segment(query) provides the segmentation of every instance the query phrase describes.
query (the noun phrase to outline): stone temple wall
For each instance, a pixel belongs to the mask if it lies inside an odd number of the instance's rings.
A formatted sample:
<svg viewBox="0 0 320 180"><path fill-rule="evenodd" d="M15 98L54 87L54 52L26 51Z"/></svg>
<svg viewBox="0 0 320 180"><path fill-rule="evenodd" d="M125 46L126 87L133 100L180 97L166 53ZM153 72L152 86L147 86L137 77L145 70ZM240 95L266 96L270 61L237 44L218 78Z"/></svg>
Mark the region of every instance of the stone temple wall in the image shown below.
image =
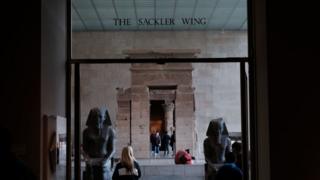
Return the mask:
<svg viewBox="0 0 320 180"><path fill-rule="evenodd" d="M83 131L86 126L85 126L88 115L91 108L96 107L103 108L107 108L109 112L112 121L115 126L116 115L117 109L117 97L116 99L117 92L116 88L119 87L125 88L129 88L131 83L131 77L129 69L131 64L84 64L80 66L80 81L81 119L81 127Z"/></svg>
<svg viewBox="0 0 320 180"><path fill-rule="evenodd" d="M198 57L208 58L217 57L217 58L224 57L248 57L247 51L248 47L247 38L247 31L225 31L221 32L213 31L120 31L116 32L110 31L108 32L72 32L72 57L75 58L119 58L126 58L122 51L133 49L200 49L201 51Z"/></svg>
<svg viewBox="0 0 320 180"><path fill-rule="evenodd" d="M240 65L236 63L228 63L220 64L222 63L210 64L202 64L194 63L193 65L194 69L193 74L193 85L195 88L195 103L196 111L195 109L196 125L197 135L196 156L201 159L204 158L203 151L203 141L206 137L205 133L209 124L209 121L215 118L221 117L225 120L229 132L241 132L241 112L240 89Z"/></svg>

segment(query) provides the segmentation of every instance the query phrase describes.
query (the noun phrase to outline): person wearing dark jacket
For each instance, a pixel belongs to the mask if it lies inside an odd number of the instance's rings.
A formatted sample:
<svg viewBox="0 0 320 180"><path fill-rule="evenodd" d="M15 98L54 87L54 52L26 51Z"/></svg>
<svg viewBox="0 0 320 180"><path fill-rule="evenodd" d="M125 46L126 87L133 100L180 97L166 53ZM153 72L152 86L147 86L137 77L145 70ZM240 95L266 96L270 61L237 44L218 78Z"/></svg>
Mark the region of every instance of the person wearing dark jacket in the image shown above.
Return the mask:
<svg viewBox="0 0 320 180"><path fill-rule="evenodd" d="M240 168L237 167L235 163L236 158L234 154L235 153L230 152L226 154L226 160L225 164L221 167L219 169L215 177L215 180L242 180L243 178L243 174Z"/></svg>
<svg viewBox="0 0 320 180"><path fill-rule="evenodd" d="M8 129L0 127L0 169L1 179L20 180L37 180L37 179L36 175L32 172L31 168L26 165L23 161L19 160L16 156L12 151L11 146L12 145L11 140L11 135Z"/></svg>
<svg viewBox="0 0 320 180"><path fill-rule="evenodd" d="M170 138L170 145L172 149L172 156L175 156L175 146L174 148L175 144L175 131L173 131L173 133Z"/></svg>
<svg viewBox="0 0 320 180"><path fill-rule="evenodd" d="M131 146L128 146L123 148L120 162L116 165L112 178L112 180L138 180L141 176L141 172L140 167L138 163L135 159L133 155L133 150Z"/></svg>
<svg viewBox="0 0 320 180"><path fill-rule="evenodd" d="M161 144L161 138L159 134L159 132L155 133L157 134L152 133L150 137L151 144L152 146L152 154L154 157L158 157L157 156L159 153L159 148Z"/></svg>
<svg viewBox="0 0 320 180"><path fill-rule="evenodd" d="M167 131L165 131L161 141L161 146L163 147L164 155L164 156L168 156L169 154L169 148L170 136L169 136Z"/></svg>

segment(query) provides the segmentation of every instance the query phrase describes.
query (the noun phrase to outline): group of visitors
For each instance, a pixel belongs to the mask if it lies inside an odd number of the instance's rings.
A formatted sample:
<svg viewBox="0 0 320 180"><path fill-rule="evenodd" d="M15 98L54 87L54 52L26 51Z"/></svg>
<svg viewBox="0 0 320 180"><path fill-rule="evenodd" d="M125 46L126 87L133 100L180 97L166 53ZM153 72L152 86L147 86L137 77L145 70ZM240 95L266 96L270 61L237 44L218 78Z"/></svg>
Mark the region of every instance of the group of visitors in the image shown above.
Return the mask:
<svg viewBox="0 0 320 180"><path fill-rule="evenodd" d="M158 157L156 156L160 155L160 149L164 151L164 156L169 156L169 144L171 147L173 155L172 153L173 156L174 154L175 136L175 132L173 130L173 134L170 136L166 130L163 135L159 135L161 134L158 132L152 132L150 136L150 140L152 151L152 156L154 157Z"/></svg>

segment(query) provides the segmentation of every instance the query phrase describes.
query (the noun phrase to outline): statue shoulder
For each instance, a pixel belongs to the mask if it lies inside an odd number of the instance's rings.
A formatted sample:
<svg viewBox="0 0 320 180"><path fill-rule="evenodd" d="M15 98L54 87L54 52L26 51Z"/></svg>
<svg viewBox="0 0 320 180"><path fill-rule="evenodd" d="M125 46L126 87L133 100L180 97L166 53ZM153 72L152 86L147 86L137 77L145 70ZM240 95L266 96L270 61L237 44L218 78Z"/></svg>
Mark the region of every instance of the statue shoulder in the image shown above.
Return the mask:
<svg viewBox="0 0 320 180"><path fill-rule="evenodd" d="M206 145L207 144L209 144L209 138L207 138L209 137L205 138L203 143Z"/></svg>
<svg viewBox="0 0 320 180"><path fill-rule="evenodd" d="M89 132L89 129L87 128L85 129L84 129L82 133L85 137L86 134L87 136Z"/></svg>
<svg viewBox="0 0 320 180"><path fill-rule="evenodd" d="M111 126L106 126L103 128L104 134L103 132L104 135L103 136L109 137L113 137L115 133L113 127Z"/></svg>
<svg viewBox="0 0 320 180"><path fill-rule="evenodd" d="M115 132L113 127L111 126L108 127L109 135L110 135L114 136Z"/></svg>

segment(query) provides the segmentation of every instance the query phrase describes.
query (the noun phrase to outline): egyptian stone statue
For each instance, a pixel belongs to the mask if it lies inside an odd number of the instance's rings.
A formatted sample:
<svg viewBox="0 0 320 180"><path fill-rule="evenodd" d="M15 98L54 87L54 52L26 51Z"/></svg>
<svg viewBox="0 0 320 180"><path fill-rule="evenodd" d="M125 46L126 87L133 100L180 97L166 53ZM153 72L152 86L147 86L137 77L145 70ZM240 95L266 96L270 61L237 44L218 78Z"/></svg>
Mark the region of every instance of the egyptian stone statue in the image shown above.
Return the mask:
<svg viewBox="0 0 320 180"><path fill-rule="evenodd" d="M86 170L84 174L84 180L111 180L111 176L110 165L111 159L115 152L114 147L114 131L111 125L112 125L110 117L108 111L106 110L103 118L103 114L99 108L94 108L90 110L86 124L87 128L83 132L83 139L82 152L84 157L86 161Z"/></svg>
<svg viewBox="0 0 320 180"><path fill-rule="evenodd" d="M207 137L204 141L204 153L207 167L206 176L209 180L213 179L216 172L217 171L214 165L215 164L224 162L224 159L226 150L230 144L229 134L225 123L223 119L221 118L217 118L219 119L214 119L210 121L208 128L206 133Z"/></svg>

